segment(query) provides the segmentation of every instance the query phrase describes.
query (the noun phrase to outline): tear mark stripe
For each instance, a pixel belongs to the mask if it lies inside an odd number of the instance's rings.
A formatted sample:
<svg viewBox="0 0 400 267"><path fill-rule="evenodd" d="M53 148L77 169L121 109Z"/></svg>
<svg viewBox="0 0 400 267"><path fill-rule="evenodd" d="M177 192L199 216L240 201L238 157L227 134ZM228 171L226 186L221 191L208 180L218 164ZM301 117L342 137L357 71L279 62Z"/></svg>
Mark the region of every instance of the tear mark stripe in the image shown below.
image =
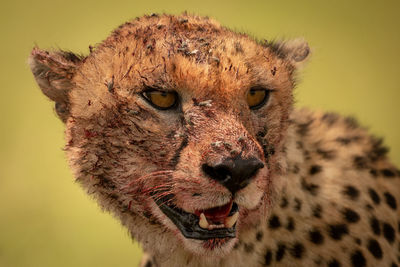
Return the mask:
<svg viewBox="0 0 400 267"><path fill-rule="evenodd" d="M179 147L175 153L171 161L171 165L174 170L175 168L179 162L180 158L180 155L182 151L188 144L188 137L189 136L185 135Z"/></svg>

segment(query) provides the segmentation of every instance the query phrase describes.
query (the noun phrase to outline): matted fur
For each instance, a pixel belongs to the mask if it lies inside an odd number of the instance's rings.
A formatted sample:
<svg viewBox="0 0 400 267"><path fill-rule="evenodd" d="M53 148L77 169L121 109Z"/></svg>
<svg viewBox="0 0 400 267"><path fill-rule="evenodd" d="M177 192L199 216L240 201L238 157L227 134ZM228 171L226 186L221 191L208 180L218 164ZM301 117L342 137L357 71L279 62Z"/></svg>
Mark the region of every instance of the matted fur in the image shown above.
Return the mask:
<svg viewBox="0 0 400 267"><path fill-rule="evenodd" d="M370 136L351 119L335 115L293 109L293 92L296 70L309 55L308 45L301 38L292 42L260 43L246 35L232 32L211 19L184 14L180 16L154 15L138 18L122 25L85 57L63 52L47 52L35 47L30 57L30 65L37 81L44 93L55 102L58 115L66 124L66 151L76 179L107 210L117 216L148 254L142 264L148 266L358 266L396 266L399 262L399 212L397 205L399 190L399 171L389 163L380 141ZM224 205L233 198L240 208L236 239L203 241L185 238L153 201L165 194L173 194L172 203L188 212ZM202 164L216 165L225 159L239 154L245 158L255 157L265 162L265 167L259 171L250 184L233 195L223 186L203 173ZM140 95L148 87L177 92L180 106L169 110L157 110ZM268 104L257 110L251 110L246 103L246 94L254 85L272 90Z"/></svg>

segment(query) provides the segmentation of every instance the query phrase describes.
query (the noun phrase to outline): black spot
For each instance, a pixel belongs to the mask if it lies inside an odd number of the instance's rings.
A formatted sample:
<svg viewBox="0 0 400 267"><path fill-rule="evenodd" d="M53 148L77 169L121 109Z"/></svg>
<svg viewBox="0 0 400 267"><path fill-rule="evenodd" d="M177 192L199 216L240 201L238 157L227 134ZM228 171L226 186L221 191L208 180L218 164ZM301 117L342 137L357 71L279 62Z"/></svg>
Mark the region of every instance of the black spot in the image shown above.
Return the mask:
<svg viewBox="0 0 400 267"><path fill-rule="evenodd" d="M347 145L352 142L352 139L350 138L342 137L338 137L336 140L337 142L343 145Z"/></svg>
<svg viewBox="0 0 400 267"><path fill-rule="evenodd" d="M381 171L382 175L388 178L392 178L395 177L395 172L391 171L393 170L387 169L382 169Z"/></svg>
<svg viewBox="0 0 400 267"><path fill-rule="evenodd" d="M310 175L314 175L322 171L322 166L318 165L312 165L310 168L309 173Z"/></svg>
<svg viewBox="0 0 400 267"><path fill-rule="evenodd" d="M249 253L253 252L254 248L254 244L252 243L246 244L248 243L244 243L244 248L247 253Z"/></svg>
<svg viewBox="0 0 400 267"><path fill-rule="evenodd" d="M268 266L271 264L272 258L272 254L271 250L268 249L265 255L265 265Z"/></svg>
<svg viewBox="0 0 400 267"><path fill-rule="evenodd" d="M346 224L336 224L334 225L329 225L329 233L331 237L335 240L341 240L343 236L343 235L348 234L348 228Z"/></svg>
<svg viewBox="0 0 400 267"><path fill-rule="evenodd" d="M371 168L370 173L373 177L377 177L378 176L378 172L374 169L372 169Z"/></svg>
<svg viewBox="0 0 400 267"><path fill-rule="evenodd" d="M295 223L292 217L289 217L288 219L288 223L286 227L287 230L292 231L295 229Z"/></svg>
<svg viewBox="0 0 400 267"><path fill-rule="evenodd" d="M274 77L275 76L277 69L274 65L273 69L271 69L271 73Z"/></svg>
<svg viewBox="0 0 400 267"><path fill-rule="evenodd" d="M294 165L291 171L295 174L298 174L300 170L299 166L298 165Z"/></svg>
<svg viewBox="0 0 400 267"><path fill-rule="evenodd" d="M359 221L360 219L360 217L358 213L351 209L347 208L342 211L342 212L345 219L347 221L350 223L355 223Z"/></svg>
<svg viewBox="0 0 400 267"><path fill-rule="evenodd" d="M320 232L319 230L315 229L314 229L310 231L309 234L310 241L315 244L322 244L324 241L324 237Z"/></svg>
<svg viewBox="0 0 400 267"><path fill-rule="evenodd" d="M354 187L355 186L348 185L347 187L346 185L343 191L343 195L344 194L350 198L352 200L357 200L359 196L360 193L359 190Z"/></svg>
<svg viewBox="0 0 400 267"><path fill-rule="evenodd" d="M314 120L311 120L305 123L299 123L298 126L297 132L300 136L304 136L309 132L309 128L313 121Z"/></svg>
<svg viewBox="0 0 400 267"><path fill-rule="evenodd" d="M334 113L332 113L328 112L330 113L326 113L322 116L321 120L328 124L330 126L331 126L339 119L339 115Z"/></svg>
<svg viewBox="0 0 400 267"><path fill-rule="evenodd" d="M280 217L275 216L277 215L272 215L270 219L269 220L269 228L272 229L276 229L280 227L281 225L279 218Z"/></svg>
<svg viewBox="0 0 400 267"><path fill-rule="evenodd" d="M243 53L244 52L242 46L240 42L236 42L235 45L234 43L235 49L237 53Z"/></svg>
<svg viewBox="0 0 400 267"><path fill-rule="evenodd" d="M328 267L339 267L341 266L340 261L339 263L336 259L332 259L332 260L328 262Z"/></svg>
<svg viewBox="0 0 400 267"><path fill-rule="evenodd" d="M263 232L259 231L256 233L256 239L257 241L261 241L263 238Z"/></svg>
<svg viewBox="0 0 400 267"><path fill-rule="evenodd" d="M371 161L376 161L385 157L389 150L384 146L383 145L383 139L373 137L371 140L372 145L371 149L367 153Z"/></svg>
<svg viewBox="0 0 400 267"><path fill-rule="evenodd" d="M322 216L322 206L318 204L316 205L312 208L312 215L317 218L321 218Z"/></svg>
<svg viewBox="0 0 400 267"><path fill-rule="evenodd" d="M382 258L383 254L382 250L378 242L374 239L370 239L368 242L368 246L367 244L368 249L375 258L380 259Z"/></svg>
<svg viewBox="0 0 400 267"><path fill-rule="evenodd" d="M290 254L295 258L302 258L303 254L305 250L305 248L301 243L297 242L296 242L290 250Z"/></svg>
<svg viewBox="0 0 400 267"><path fill-rule="evenodd" d="M286 248L285 244L280 243L279 245L278 243L278 249L276 253L276 261L279 261L277 262L281 261L285 254Z"/></svg>
<svg viewBox="0 0 400 267"><path fill-rule="evenodd" d="M115 189L116 187L115 183L109 178L103 175L98 175L97 177L98 181L99 182L94 185L96 187L101 187L109 189Z"/></svg>
<svg viewBox="0 0 400 267"><path fill-rule="evenodd" d="M367 210L371 211L375 209L371 206L373 205L367 204L365 206Z"/></svg>
<svg viewBox="0 0 400 267"><path fill-rule="evenodd" d="M266 136L267 132L267 128L264 128L263 131L261 131L257 132L256 136L259 137L263 138L264 137Z"/></svg>
<svg viewBox="0 0 400 267"><path fill-rule="evenodd" d="M288 205L289 204L287 198L286 197L282 197L280 205L281 208L286 208Z"/></svg>
<svg viewBox="0 0 400 267"><path fill-rule="evenodd" d="M241 244L241 242L239 241L234 245L233 249L238 249Z"/></svg>
<svg viewBox="0 0 400 267"><path fill-rule="evenodd" d="M356 169L363 169L367 168L368 162L366 158L361 156L355 156L353 159L353 163Z"/></svg>
<svg viewBox="0 0 400 267"><path fill-rule="evenodd" d="M312 183L307 183L303 177L301 180L301 183L302 189L310 193L311 195L316 196L318 192L319 187L320 186Z"/></svg>
<svg viewBox="0 0 400 267"><path fill-rule="evenodd" d="M376 191L374 190L375 189L369 188L368 192L370 197L374 203L378 205L379 203L380 205L380 198Z"/></svg>
<svg viewBox="0 0 400 267"><path fill-rule="evenodd" d="M145 265L145 267L152 267L153 266L151 261L149 260L148 260Z"/></svg>
<svg viewBox="0 0 400 267"><path fill-rule="evenodd" d="M398 267L398 265L396 263L392 262L391 267Z"/></svg>
<svg viewBox="0 0 400 267"><path fill-rule="evenodd" d="M300 199L296 198L293 200L295 201L294 210L297 211L301 211L302 203Z"/></svg>
<svg viewBox="0 0 400 267"><path fill-rule="evenodd" d="M323 159L330 160L334 159L336 156L336 152L333 150L328 150L318 149L317 148L316 153L320 155Z"/></svg>
<svg viewBox="0 0 400 267"><path fill-rule="evenodd" d="M112 76L111 82L110 80L107 84L107 88L110 93L113 93L114 91L114 76Z"/></svg>
<svg viewBox="0 0 400 267"><path fill-rule="evenodd" d="M361 243L362 243L360 238L354 238L355 243L358 243L356 244L361 245Z"/></svg>
<svg viewBox="0 0 400 267"><path fill-rule="evenodd" d="M398 209L397 208L397 204L396 200L393 196L393 195L388 192L385 192L384 195L386 202L389 206L390 207L394 210Z"/></svg>
<svg viewBox="0 0 400 267"><path fill-rule="evenodd" d="M372 217L370 220L370 224L372 231L375 235L380 235L381 233L381 229L379 219L378 221L376 217Z"/></svg>
<svg viewBox="0 0 400 267"><path fill-rule="evenodd" d="M145 47L151 52L154 50L154 46L151 44L149 44Z"/></svg>
<svg viewBox="0 0 400 267"><path fill-rule="evenodd" d="M362 267L366 266L366 262L365 258L360 250L356 250L351 256L351 261L353 266L356 267Z"/></svg>
<svg viewBox="0 0 400 267"><path fill-rule="evenodd" d="M348 116L348 117L345 118L344 121L346 125L349 129L354 129L358 127L359 127L359 125L356 119L353 117Z"/></svg>
<svg viewBox="0 0 400 267"><path fill-rule="evenodd" d="M395 237L395 233L394 229L391 225L387 223L383 223L383 234L385 238L386 238L389 243L393 243Z"/></svg>
<svg viewBox="0 0 400 267"><path fill-rule="evenodd" d="M305 150L303 151L304 159L308 161L309 160L311 159L311 156L309 151L307 150Z"/></svg>
<svg viewBox="0 0 400 267"><path fill-rule="evenodd" d="M118 198L118 195L116 194L112 194L108 195L110 199L115 200L119 199Z"/></svg>
<svg viewBox="0 0 400 267"><path fill-rule="evenodd" d="M65 103L56 102L55 104L55 108L56 112L63 121L64 123L66 119L66 117L69 113L69 108L67 104ZM91 101L89 99L88 104L89 105L91 105Z"/></svg>

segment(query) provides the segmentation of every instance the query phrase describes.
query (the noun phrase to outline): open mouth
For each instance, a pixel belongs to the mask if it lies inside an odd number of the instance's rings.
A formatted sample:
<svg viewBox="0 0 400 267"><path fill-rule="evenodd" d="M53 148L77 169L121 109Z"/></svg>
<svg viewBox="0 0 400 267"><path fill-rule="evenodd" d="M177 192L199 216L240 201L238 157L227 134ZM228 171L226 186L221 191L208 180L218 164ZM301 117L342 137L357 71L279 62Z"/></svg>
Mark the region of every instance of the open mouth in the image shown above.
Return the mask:
<svg viewBox="0 0 400 267"><path fill-rule="evenodd" d="M204 210L196 210L195 213L189 213L169 203L173 196L174 195L170 195L154 200L164 214L171 220L186 238L204 240L219 238L234 238L236 235L236 223L239 216L239 208L237 204L232 201L225 205Z"/></svg>

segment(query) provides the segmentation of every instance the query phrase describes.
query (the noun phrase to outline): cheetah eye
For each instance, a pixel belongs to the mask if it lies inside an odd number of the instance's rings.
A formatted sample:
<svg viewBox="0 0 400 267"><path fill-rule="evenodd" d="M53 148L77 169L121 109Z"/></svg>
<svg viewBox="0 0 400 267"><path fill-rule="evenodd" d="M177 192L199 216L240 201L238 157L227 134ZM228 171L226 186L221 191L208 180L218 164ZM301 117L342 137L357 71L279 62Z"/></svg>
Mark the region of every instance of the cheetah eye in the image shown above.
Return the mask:
<svg viewBox="0 0 400 267"><path fill-rule="evenodd" d="M163 110L174 108L177 104L178 100L178 96L176 92L172 92L162 91L155 89L149 89L149 90L142 93L143 98L146 100L153 106L158 109Z"/></svg>
<svg viewBox="0 0 400 267"><path fill-rule="evenodd" d="M250 89L247 95L247 102L250 108L254 110L258 109L265 105L266 102L268 101L269 97L270 90L260 87L254 87Z"/></svg>

